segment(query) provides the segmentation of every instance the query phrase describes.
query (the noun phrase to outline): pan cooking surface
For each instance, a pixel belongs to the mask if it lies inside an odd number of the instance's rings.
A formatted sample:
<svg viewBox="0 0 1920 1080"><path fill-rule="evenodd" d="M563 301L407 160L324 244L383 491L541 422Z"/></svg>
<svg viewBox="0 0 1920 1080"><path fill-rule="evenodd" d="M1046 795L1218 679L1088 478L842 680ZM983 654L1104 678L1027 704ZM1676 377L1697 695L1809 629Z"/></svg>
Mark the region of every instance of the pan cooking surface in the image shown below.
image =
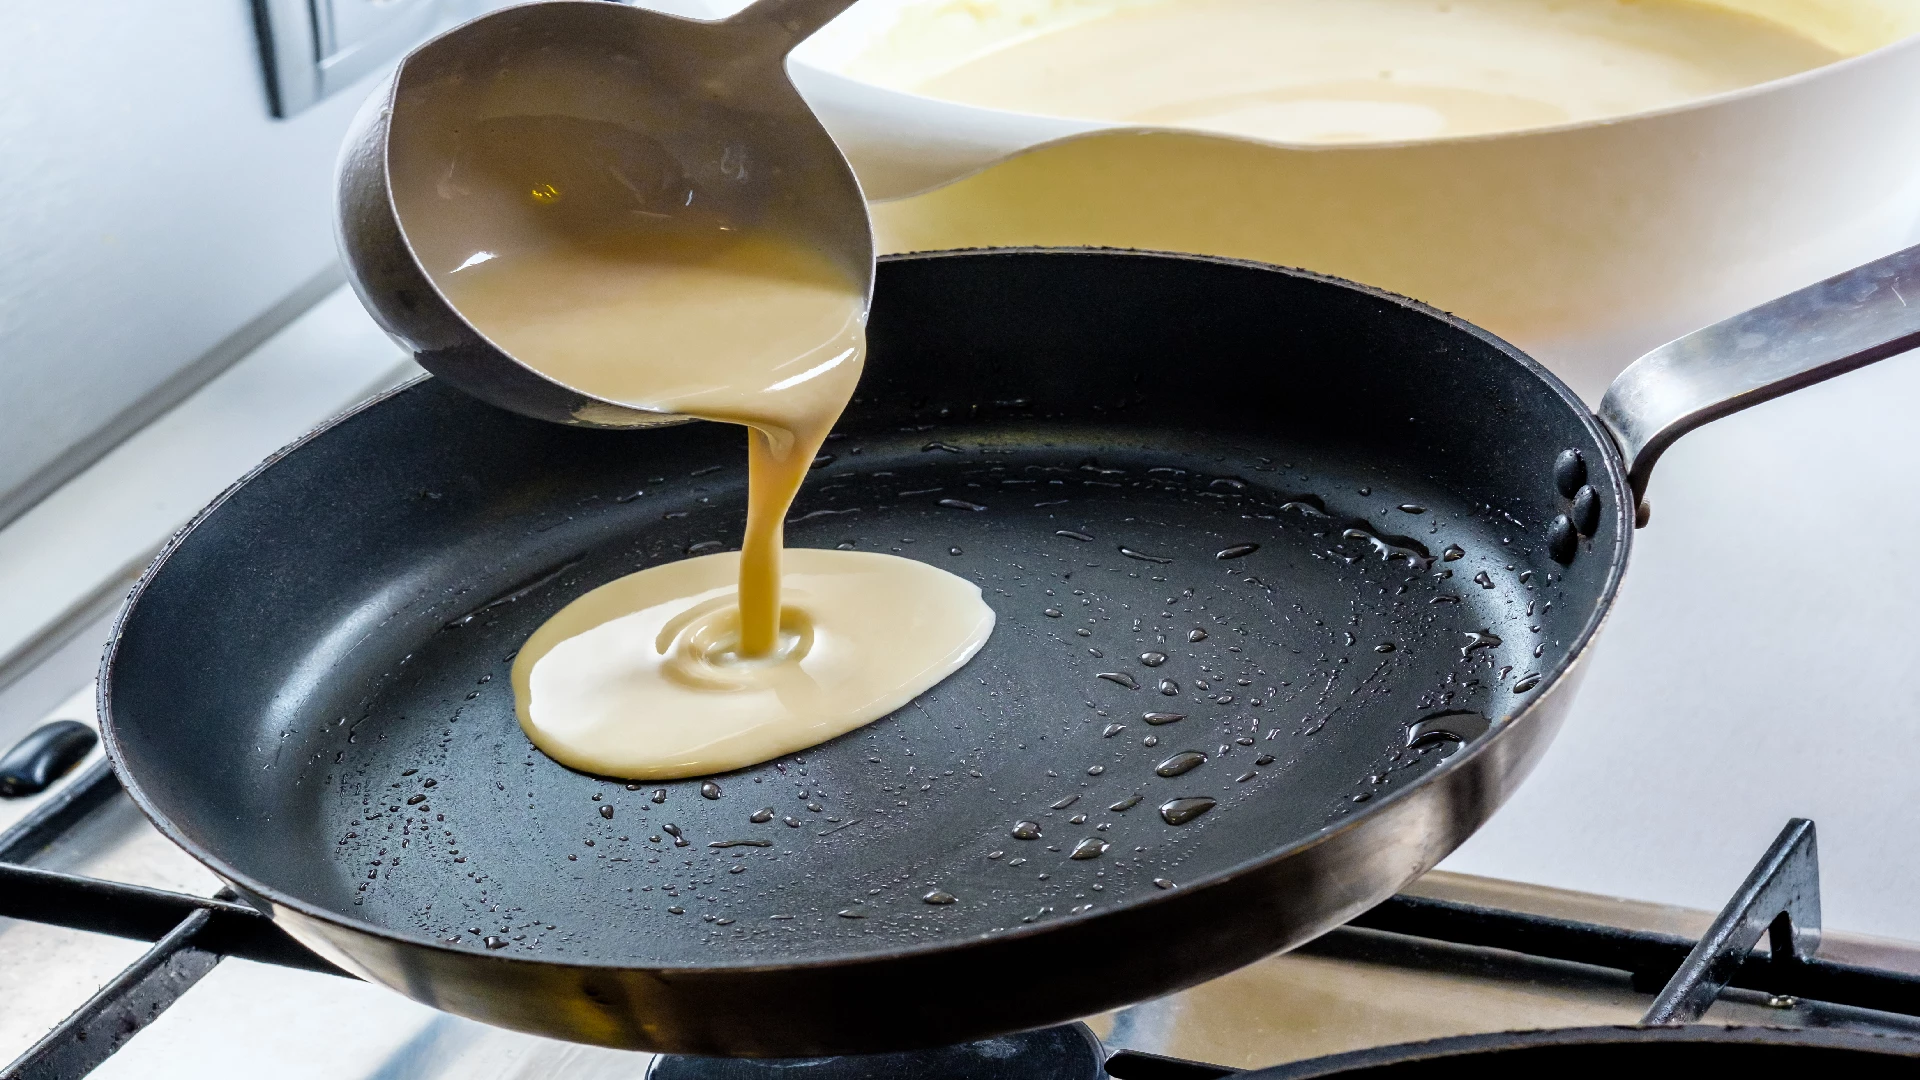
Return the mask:
<svg viewBox="0 0 1920 1080"><path fill-rule="evenodd" d="M709 426L600 439L643 452L651 439L701 444L686 465L580 499L549 527L487 535L485 558L521 575L496 594L452 578L416 584L434 615L353 695L325 682L290 715L331 717L295 731L305 750L296 793L297 849L331 856L306 885L314 900L374 923L475 948L636 966L806 960L1002 932L1140 899L1257 857L1406 786L1527 698L1525 679L1552 666L1585 612L1554 620L1549 564L1507 519L1436 490L1388 489L1371 469L1316 460L1306 448L1136 430L947 427L835 438L790 517L789 544L897 552L975 580L1000 619L991 641L965 669L902 711L826 745L729 775L639 786L570 772L535 750L517 728L507 670L519 642L562 604L623 572L737 544L746 497L736 429Z"/></svg>

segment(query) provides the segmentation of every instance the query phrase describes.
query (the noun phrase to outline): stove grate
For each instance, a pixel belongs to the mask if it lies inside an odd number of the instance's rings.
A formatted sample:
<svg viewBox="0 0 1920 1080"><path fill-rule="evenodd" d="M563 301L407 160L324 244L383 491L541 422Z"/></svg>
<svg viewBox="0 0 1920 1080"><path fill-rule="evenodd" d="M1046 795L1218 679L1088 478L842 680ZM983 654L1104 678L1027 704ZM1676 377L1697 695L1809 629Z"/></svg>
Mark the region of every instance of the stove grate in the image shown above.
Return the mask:
<svg viewBox="0 0 1920 1080"><path fill-rule="evenodd" d="M1625 971L1642 992L1661 991L1645 1023L1695 1020L1724 986L1920 1018L1920 976L1834 961L1811 953L1818 934L1818 874L1812 822L1792 821L1702 940L1408 895L1393 897L1329 934L1329 939L1359 931L1385 932L1411 942L1438 942ZM300 945L227 889L209 898L35 868L23 864L120 792L118 780L103 760L81 773L28 816L0 835L0 916L150 942L151 948L0 1073L0 1080L76 1080L101 1064L227 956L345 976L338 968ZM1233 1073L1224 1067L1123 1050L1106 1060L1106 1070L1114 1080L1208 1080ZM1750 952L1762 936L1771 938L1766 956Z"/></svg>

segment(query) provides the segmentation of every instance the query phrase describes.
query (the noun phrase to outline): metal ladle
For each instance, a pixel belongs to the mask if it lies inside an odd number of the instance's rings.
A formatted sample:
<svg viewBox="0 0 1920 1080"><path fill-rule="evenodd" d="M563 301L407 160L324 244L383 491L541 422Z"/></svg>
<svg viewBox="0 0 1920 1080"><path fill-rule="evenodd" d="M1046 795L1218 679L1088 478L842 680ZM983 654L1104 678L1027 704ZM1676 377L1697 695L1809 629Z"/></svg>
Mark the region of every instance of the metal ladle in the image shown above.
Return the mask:
<svg viewBox="0 0 1920 1080"><path fill-rule="evenodd" d="M764 0L723 21L698 21L599 0L551 0L487 13L417 48L362 108L346 140L338 172L338 237L350 282L375 320L434 374L492 404L535 418L576 425L630 427L683 421L688 418L594 397L544 376L494 344L450 303L433 279L515 247L539 243L545 229L592 235L697 213L739 232L764 229L829 258L871 299L875 253L865 199L849 164L786 76L783 60L792 48L850 5L854 0Z"/></svg>

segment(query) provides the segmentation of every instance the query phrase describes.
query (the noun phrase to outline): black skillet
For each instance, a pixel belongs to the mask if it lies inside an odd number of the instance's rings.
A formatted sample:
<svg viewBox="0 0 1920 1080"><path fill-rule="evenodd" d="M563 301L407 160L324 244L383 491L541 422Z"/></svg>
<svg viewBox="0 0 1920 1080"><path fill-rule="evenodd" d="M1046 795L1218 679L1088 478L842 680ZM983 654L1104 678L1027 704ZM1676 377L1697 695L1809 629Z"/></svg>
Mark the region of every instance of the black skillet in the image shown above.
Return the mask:
<svg viewBox="0 0 1920 1080"><path fill-rule="evenodd" d="M509 1027L604 1045L707 1054L797 1056L943 1045L1081 1016L1197 983L1313 937L1389 895L1467 838L1523 778L1558 728L1623 570L1636 510L1628 463L1598 419L1541 366L1473 326L1399 297L1310 274L1214 259L1107 252L1011 251L896 258L880 266L866 378L790 517L789 543L902 553L976 580L1000 617L995 636L967 668L902 711L827 745L730 775L639 787L567 771L532 748L515 724L507 671L521 639L569 599L627 571L738 542L744 505L743 433L714 423L635 432L571 429L499 411L433 378L387 395L281 453L224 495L170 545L136 590L102 666L102 729L128 790L155 823L299 939L343 967L437 1007ZM1606 407L1640 478L1665 441L1707 418L1920 342L1920 312L1892 305L1902 283L1920 296L1920 252L1909 252L1667 347L1623 377Z"/></svg>

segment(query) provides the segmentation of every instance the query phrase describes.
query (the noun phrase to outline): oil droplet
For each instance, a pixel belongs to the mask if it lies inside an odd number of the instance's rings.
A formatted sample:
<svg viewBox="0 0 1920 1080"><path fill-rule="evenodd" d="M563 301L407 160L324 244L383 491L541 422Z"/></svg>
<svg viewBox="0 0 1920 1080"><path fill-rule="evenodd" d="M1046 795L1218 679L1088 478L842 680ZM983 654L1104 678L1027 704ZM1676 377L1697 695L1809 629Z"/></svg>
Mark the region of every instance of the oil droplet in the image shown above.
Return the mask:
<svg viewBox="0 0 1920 1080"><path fill-rule="evenodd" d="M963 552L961 548L957 546L951 546L948 553L952 556L959 556L963 554Z"/></svg>
<svg viewBox="0 0 1920 1080"><path fill-rule="evenodd" d="M864 912L850 908L836 912L839 917L850 919L862 919L866 917Z"/></svg>
<svg viewBox="0 0 1920 1080"><path fill-rule="evenodd" d="M1497 635L1489 631L1481 631L1470 631L1466 633L1468 644L1461 649L1461 656L1466 657L1477 649L1498 647L1503 640Z"/></svg>
<svg viewBox="0 0 1920 1080"><path fill-rule="evenodd" d="M1176 888L1176 884L1171 880L1164 878L1157 877L1151 880L1156 887L1165 890Z"/></svg>
<svg viewBox="0 0 1920 1080"><path fill-rule="evenodd" d="M1051 804L1050 809L1059 810L1066 809L1078 801L1079 795L1075 794L1070 794L1062 798Z"/></svg>
<svg viewBox="0 0 1920 1080"><path fill-rule="evenodd" d="M924 903L937 906L949 905L956 902L957 897L947 892L939 890L933 890L923 895L922 899Z"/></svg>
<svg viewBox="0 0 1920 1080"><path fill-rule="evenodd" d="M1175 826L1183 825L1206 813L1217 805L1214 799L1202 797L1172 799L1159 806L1159 813L1167 824Z"/></svg>
<svg viewBox="0 0 1920 1080"><path fill-rule="evenodd" d="M749 817L750 822L758 824L770 822L775 817L775 811L770 807L764 807L753 812Z"/></svg>
<svg viewBox="0 0 1920 1080"><path fill-rule="evenodd" d="M1207 755L1202 752L1189 750L1178 753L1168 758L1156 766L1154 771L1158 776L1169 778L1181 775L1203 764L1208 760Z"/></svg>
<svg viewBox="0 0 1920 1080"><path fill-rule="evenodd" d="M1105 773L1104 765L1094 765L1089 767L1086 771L1088 776L1099 776Z"/></svg>
<svg viewBox="0 0 1920 1080"><path fill-rule="evenodd" d="M1062 618L1064 613L1060 610L1055 608L1046 608L1043 613L1048 617L1053 618Z"/></svg>
<svg viewBox="0 0 1920 1080"><path fill-rule="evenodd" d="M1244 543L1230 546L1216 553L1216 560L1229 560L1241 558L1259 550L1260 545L1256 543Z"/></svg>
<svg viewBox="0 0 1920 1080"><path fill-rule="evenodd" d="M771 841L762 839L732 839L734 840L713 841L708 844L709 849L725 849L737 847L751 847L768 848L773 846Z"/></svg>
<svg viewBox="0 0 1920 1080"><path fill-rule="evenodd" d="M722 789L716 782L709 780L702 783L700 790L700 794L705 798L711 800L716 800L720 798L722 794Z"/></svg>
<svg viewBox="0 0 1920 1080"><path fill-rule="evenodd" d="M1491 590L1496 588L1495 584L1491 579L1487 571L1483 570L1476 573L1472 580L1486 590Z"/></svg>
<svg viewBox="0 0 1920 1080"><path fill-rule="evenodd" d="M1087 860L1100 857L1111 846L1107 841L1097 838L1090 838L1082 839L1074 848L1069 857L1074 860Z"/></svg>
<svg viewBox="0 0 1920 1080"><path fill-rule="evenodd" d="M1425 507L1415 504L1408 503L1397 506L1399 510L1406 513L1416 515L1425 514L1427 511Z"/></svg>
<svg viewBox="0 0 1920 1080"><path fill-rule="evenodd" d="M1147 724L1157 726L1165 725L1177 722L1184 719L1186 714L1170 712L1147 712L1143 714L1143 718Z"/></svg>
<svg viewBox="0 0 1920 1080"><path fill-rule="evenodd" d="M1129 674L1122 672L1102 672L1097 674L1097 678L1112 682L1130 690L1136 690L1139 686L1138 682Z"/></svg>
<svg viewBox="0 0 1920 1080"><path fill-rule="evenodd" d="M1324 518L1330 517L1323 500L1316 495L1306 494L1297 497L1280 505L1279 510L1283 512L1292 511L1307 517Z"/></svg>
<svg viewBox="0 0 1920 1080"><path fill-rule="evenodd" d="M1085 533L1072 530L1057 530L1054 535L1084 542L1091 542L1095 537Z"/></svg>
<svg viewBox="0 0 1920 1080"><path fill-rule="evenodd" d="M1142 801L1142 795L1135 794L1109 805L1108 809L1113 812L1123 812L1132 808Z"/></svg>
<svg viewBox="0 0 1920 1080"><path fill-rule="evenodd" d="M1180 692L1180 686L1175 680L1169 679L1161 679L1158 684L1158 689L1161 694L1165 696L1177 696Z"/></svg>
<svg viewBox="0 0 1920 1080"><path fill-rule="evenodd" d="M1207 631L1201 628L1193 628L1187 635L1190 642L1198 643L1207 640L1208 636Z"/></svg>
<svg viewBox="0 0 1920 1080"><path fill-rule="evenodd" d="M1146 667L1157 667L1165 663L1167 659L1166 654L1155 651L1149 651L1141 654L1139 660Z"/></svg>
<svg viewBox="0 0 1920 1080"><path fill-rule="evenodd" d="M937 501L937 505L950 508L976 512L985 511L988 507L956 498L943 498Z"/></svg>
<svg viewBox="0 0 1920 1080"><path fill-rule="evenodd" d="M1407 727L1405 746L1409 748L1417 748L1437 746L1447 743L1462 743L1471 741L1486 732L1491 722L1481 714L1466 710L1449 710L1428 715Z"/></svg>
<svg viewBox="0 0 1920 1080"><path fill-rule="evenodd" d="M1466 553L1464 549L1457 544L1451 544L1442 551L1442 561L1449 562L1456 561L1464 557Z"/></svg>
<svg viewBox="0 0 1920 1080"><path fill-rule="evenodd" d="M1142 741L1143 746L1150 748L1157 746L1160 741L1156 735L1148 734Z"/></svg>
<svg viewBox="0 0 1920 1080"><path fill-rule="evenodd" d="M661 804L666 801L667 793L665 789L655 789L650 796L650 802L657 804Z"/></svg>
<svg viewBox="0 0 1920 1080"><path fill-rule="evenodd" d="M1542 676L1537 673L1529 673L1521 677L1512 688L1513 693L1524 693L1533 689L1540 683Z"/></svg>
<svg viewBox="0 0 1920 1080"><path fill-rule="evenodd" d="M668 823L661 826L662 831L673 838L674 847L685 847L690 846L690 842L686 840L678 826L672 823Z"/></svg>
<svg viewBox="0 0 1920 1080"><path fill-rule="evenodd" d="M1390 653L1396 651L1397 646L1392 642L1382 642L1374 647L1374 651L1378 653Z"/></svg>
<svg viewBox="0 0 1920 1080"><path fill-rule="evenodd" d="M1424 546L1411 538L1389 535L1378 535L1364 528L1353 527L1343 530L1342 538L1366 541L1383 562L1390 562L1398 558L1415 571L1424 572L1430 567L1433 559Z"/></svg>
<svg viewBox="0 0 1920 1080"><path fill-rule="evenodd" d="M1157 564L1171 564L1174 560L1170 558L1158 557L1135 550L1125 546L1120 546L1117 551L1125 557Z"/></svg>
<svg viewBox="0 0 1920 1080"><path fill-rule="evenodd" d="M1125 725L1114 723L1110 723L1103 729L1102 738L1110 738L1125 730Z"/></svg>
<svg viewBox="0 0 1920 1080"><path fill-rule="evenodd" d="M1039 823L1031 821L1020 821L1015 824L1010 832L1013 838L1030 841L1041 838L1042 834Z"/></svg>
<svg viewBox="0 0 1920 1080"><path fill-rule="evenodd" d="M599 813L602 818L610 820L614 815L614 808L610 805L604 804L599 807Z"/></svg>
<svg viewBox="0 0 1920 1080"><path fill-rule="evenodd" d="M499 949L507 946L509 943L507 939L493 935L488 935L483 940L484 946L488 949Z"/></svg>

